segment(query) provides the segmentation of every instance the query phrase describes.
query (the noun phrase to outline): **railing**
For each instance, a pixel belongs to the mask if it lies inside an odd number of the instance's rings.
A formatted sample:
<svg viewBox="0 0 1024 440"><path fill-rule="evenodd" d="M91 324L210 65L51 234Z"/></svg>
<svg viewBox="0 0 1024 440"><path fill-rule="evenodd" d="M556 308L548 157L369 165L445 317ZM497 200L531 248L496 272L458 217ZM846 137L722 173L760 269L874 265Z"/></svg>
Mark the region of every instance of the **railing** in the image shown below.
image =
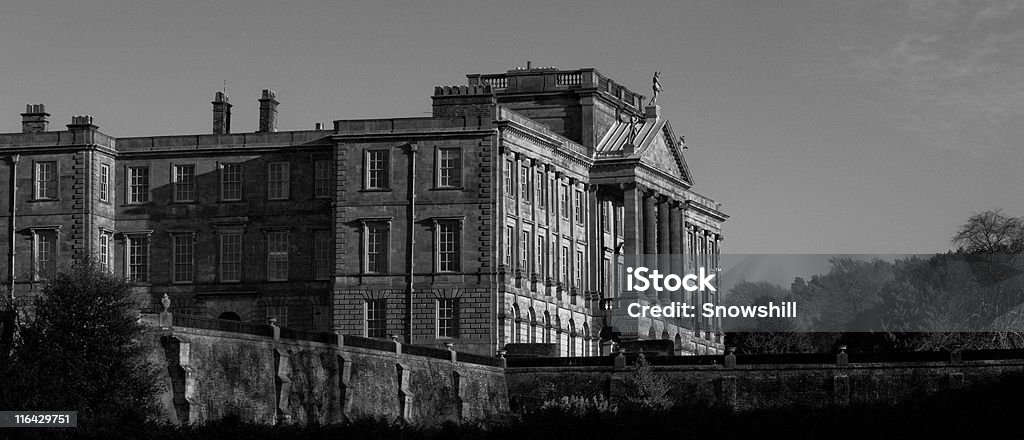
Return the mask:
<svg viewBox="0 0 1024 440"><path fill-rule="evenodd" d="M936 351L865 353L798 353L776 354L735 355L733 360L728 360L729 355L667 356L646 356L647 361L653 366L719 366L730 367L734 365L821 365L878 364L947 363L971 361L1024 361L1024 349L1004 350L992 349L990 350ZM615 365L617 355L594 357L556 357L507 358L507 367L512 368L566 367L610 367ZM638 354L626 352L624 365L635 365Z"/></svg>
<svg viewBox="0 0 1024 440"><path fill-rule="evenodd" d="M175 326L231 332L273 337L274 336L273 327L269 325L238 321L217 319L181 314L175 314L172 322Z"/></svg>
<svg viewBox="0 0 1024 440"><path fill-rule="evenodd" d="M556 86L577 86L582 85L583 80L583 76L581 72L572 72L568 73L558 73L556 76Z"/></svg>
<svg viewBox="0 0 1024 440"><path fill-rule="evenodd" d="M344 345L381 351L392 352L392 353L396 352L396 345L394 342L350 335L344 335Z"/></svg>
<svg viewBox="0 0 1024 440"><path fill-rule="evenodd" d="M451 359L451 351L441 349L411 345L403 345L402 350L403 354L421 356L439 359Z"/></svg>
<svg viewBox="0 0 1024 440"><path fill-rule="evenodd" d="M481 77L481 83L486 85L490 85L494 88L507 88L508 84L508 78L505 76L494 76L490 77Z"/></svg>
<svg viewBox="0 0 1024 440"><path fill-rule="evenodd" d="M339 336L335 333L306 331L270 325L181 314L173 314L173 326L248 334L274 338L276 328L277 338L283 339L309 341L333 345L337 344ZM402 354L446 360L453 360L453 350L413 345L399 344L393 341L350 335L342 335L341 345L391 353L397 353L400 346ZM466 353L454 352L456 361L466 363L496 367L502 367L502 359ZM157 325L160 321L157 314L143 314L143 320Z"/></svg>
<svg viewBox="0 0 1024 440"><path fill-rule="evenodd" d="M457 357L458 361L482 365L498 367L502 366L502 359L468 353L458 352Z"/></svg>

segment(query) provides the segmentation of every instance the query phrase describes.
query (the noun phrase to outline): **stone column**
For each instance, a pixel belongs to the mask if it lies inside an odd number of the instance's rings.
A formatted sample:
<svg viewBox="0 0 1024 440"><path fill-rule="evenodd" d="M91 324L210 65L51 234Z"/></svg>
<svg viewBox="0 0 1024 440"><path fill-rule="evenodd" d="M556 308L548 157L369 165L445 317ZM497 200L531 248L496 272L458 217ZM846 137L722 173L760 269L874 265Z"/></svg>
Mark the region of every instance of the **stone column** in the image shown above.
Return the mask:
<svg viewBox="0 0 1024 440"><path fill-rule="evenodd" d="M627 264L631 264L635 262L627 259L634 258L641 254L643 241L641 231L641 223L642 197L641 190L636 183L623 184L623 226L623 254L627 260Z"/></svg>
<svg viewBox="0 0 1024 440"><path fill-rule="evenodd" d="M587 235L586 254L590 264L590 270L588 270L587 275L589 290L589 298L596 298L600 296L598 292L602 290L601 281L603 237L601 225L601 211L603 202L599 201L599 185L592 184L587 186L589 206L587 221L588 234Z"/></svg>
<svg viewBox="0 0 1024 440"><path fill-rule="evenodd" d="M655 206L657 194L653 191L649 191L644 193L643 206L643 253L649 255L653 255L657 254L657 215ZM657 261L649 261L645 260L644 263L648 266L654 266Z"/></svg>
<svg viewBox="0 0 1024 440"><path fill-rule="evenodd" d="M670 271L669 257L670 251L670 213L669 200L667 196L662 195L657 198L657 267L661 273L665 274ZM664 302L670 301L670 292L666 291L657 292L659 301Z"/></svg>
<svg viewBox="0 0 1024 440"><path fill-rule="evenodd" d="M680 202L672 200L669 205L669 251L672 256L670 259L670 270L675 273L681 276L685 275L684 259L683 261L685 234L683 227L683 215ZM671 294L672 301L679 302L684 302L683 294L686 290L681 290Z"/></svg>

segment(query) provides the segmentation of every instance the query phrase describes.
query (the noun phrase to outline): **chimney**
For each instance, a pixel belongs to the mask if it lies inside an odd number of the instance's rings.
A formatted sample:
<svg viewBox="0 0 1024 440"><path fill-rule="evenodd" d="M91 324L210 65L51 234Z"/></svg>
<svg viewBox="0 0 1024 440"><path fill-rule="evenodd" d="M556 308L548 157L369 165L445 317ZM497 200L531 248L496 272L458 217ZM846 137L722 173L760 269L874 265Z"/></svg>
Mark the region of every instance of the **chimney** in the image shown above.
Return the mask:
<svg viewBox="0 0 1024 440"><path fill-rule="evenodd" d="M27 104L25 113L20 114L23 118L23 126L22 133L35 133L48 131L48 118L50 114L45 112L45 108L43 104Z"/></svg>
<svg viewBox="0 0 1024 440"><path fill-rule="evenodd" d="M436 86L432 99L433 117L438 118L471 117L477 118L478 122L485 119L489 122L493 119L496 103L495 95L491 85L476 85L472 86Z"/></svg>
<svg viewBox="0 0 1024 440"><path fill-rule="evenodd" d="M277 106L279 103L274 92L265 88L262 92L262 96L259 100L260 106L259 132L265 133L277 131Z"/></svg>
<svg viewBox="0 0 1024 440"><path fill-rule="evenodd" d="M320 131L324 130L324 123L320 122L316 122L318 123L315 123L315 130Z"/></svg>
<svg viewBox="0 0 1024 440"><path fill-rule="evenodd" d="M231 110L232 105L228 101L228 95L223 92L216 92L213 103L213 134L230 134Z"/></svg>
<svg viewBox="0 0 1024 440"><path fill-rule="evenodd" d="M93 117L89 115L77 115L72 117L72 122L67 125L69 131L86 130L94 129L98 128L94 123Z"/></svg>

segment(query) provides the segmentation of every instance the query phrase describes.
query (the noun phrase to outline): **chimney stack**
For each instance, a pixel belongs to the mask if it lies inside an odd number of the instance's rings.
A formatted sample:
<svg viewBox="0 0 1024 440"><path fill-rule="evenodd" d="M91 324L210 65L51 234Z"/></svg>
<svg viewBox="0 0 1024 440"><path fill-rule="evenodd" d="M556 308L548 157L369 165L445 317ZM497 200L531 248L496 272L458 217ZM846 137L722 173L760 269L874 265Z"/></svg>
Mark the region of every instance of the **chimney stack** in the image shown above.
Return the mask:
<svg viewBox="0 0 1024 440"><path fill-rule="evenodd" d="M258 132L267 133L277 131L277 107L279 103L274 92L265 88L262 92L262 96L259 100L260 104L260 111L259 128Z"/></svg>
<svg viewBox="0 0 1024 440"><path fill-rule="evenodd" d="M25 113L20 114L23 118L23 133L35 133L48 131L48 117L51 115L45 111L45 106L42 104L27 104Z"/></svg>
<svg viewBox="0 0 1024 440"><path fill-rule="evenodd" d="M231 110L232 105L228 101L228 95L223 92L216 92L213 103L213 134L230 134Z"/></svg>

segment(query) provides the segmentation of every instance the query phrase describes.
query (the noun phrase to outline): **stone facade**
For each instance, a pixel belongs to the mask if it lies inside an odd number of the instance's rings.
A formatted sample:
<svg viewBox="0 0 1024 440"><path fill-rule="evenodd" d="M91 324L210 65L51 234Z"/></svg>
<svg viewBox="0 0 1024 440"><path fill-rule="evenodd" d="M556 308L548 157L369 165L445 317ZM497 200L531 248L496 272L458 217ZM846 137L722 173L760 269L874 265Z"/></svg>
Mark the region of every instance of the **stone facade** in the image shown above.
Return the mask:
<svg viewBox="0 0 1024 440"><path fill-rule="evenodd" d="M694 181L683 157L683 145L657 107L643 107L644 98L591 69L527 68L496 74L469 74L467 85L434 88L432 117L335 121L331 130L277 132L278 96L267 89L260 95L260 129L257 133L230 134L231 103L222 91L213 98L213 134L117 138L101 133L90 117L76 117L65 131L46 131L48 115L41 105L26 108L23 133L0 134L0 154L9 157L0 209L10 222L15 250L9 270L17 295L28 296L53 261L90 256L104 260L112 270L136 280L140 297L148 301L168 293L178 312L256 322L275 317L282 326L376 337L398 336L405 343L439 346L454 344L463 350L492 356L507 343L550 343L564 356L594 355L610 350L611 339L673 339L677 353L716 353L721 351L720 323L695 320L632 320L624 318L619 271L625 261L645 255L682 255L677 267L716 267L725 216L717 203L691 190ZM648 303L688 298L665 296L641 298Z"/></svg>

